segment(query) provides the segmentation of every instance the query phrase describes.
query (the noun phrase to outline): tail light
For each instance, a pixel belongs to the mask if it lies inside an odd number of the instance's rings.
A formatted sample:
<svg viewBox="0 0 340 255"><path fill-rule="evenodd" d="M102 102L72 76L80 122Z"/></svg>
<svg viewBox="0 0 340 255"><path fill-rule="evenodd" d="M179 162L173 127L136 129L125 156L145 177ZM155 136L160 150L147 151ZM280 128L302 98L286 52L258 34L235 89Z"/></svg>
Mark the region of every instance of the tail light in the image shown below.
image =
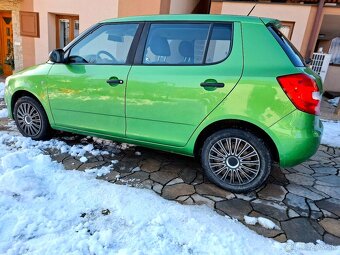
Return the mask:
<svg viewBox="0 0 340 255"><path fill-rule="evenodd" d="M305 74L293 74L277 77L279 83L283 90L294 105L298 109L304 112L312 114L319 114L320 110L320 104L321 96L317 85L314 79L309 76Z"/></svg>

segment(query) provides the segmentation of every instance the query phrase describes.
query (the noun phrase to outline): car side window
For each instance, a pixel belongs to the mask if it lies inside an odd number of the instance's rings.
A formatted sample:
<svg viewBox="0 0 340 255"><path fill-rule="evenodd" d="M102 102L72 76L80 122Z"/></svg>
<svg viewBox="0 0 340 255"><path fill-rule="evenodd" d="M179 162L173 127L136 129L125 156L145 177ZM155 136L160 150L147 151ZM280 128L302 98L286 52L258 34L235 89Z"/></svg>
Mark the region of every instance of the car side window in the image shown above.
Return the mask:
<svg viewBox="0 0 340 255"><path fill-rule="evenodd" d="M96 64L125 64L127 60L128 54L138 27L138 24L110 24L108 25L104 25L98 28L89 34L75 45L75 46L71 48L68 59L68 63Z"/></svg>
<svg viewBox="0 0 340 255"><path fill-rule="evenodd" d="M150 65L197 65L217 63L227 58L231 49L232 33L232 23L218 23L214 24L208 23L179 23L171 24L167 23L165 24L151 24L143 55L143 64Z"/></svg>
<svg viewBox="0 0 340 255"><path fill-rule="evenodd" d="M217 63L224 60L229 54L231 47L231 40L232 28L231 24L214 24L213 28L212 29L211 36L209 41L209 45L207 53L206 62L207 64Z"/></svg>
<svg viewBox="0 0 340 255"><path fill-rule="evenodd" d="M204 53L209 33L210 24L197 24L183 23L181 24L151 24L144 52L143 60L143 64L166 65L190 65L201 64L203 63Z"/></svg>

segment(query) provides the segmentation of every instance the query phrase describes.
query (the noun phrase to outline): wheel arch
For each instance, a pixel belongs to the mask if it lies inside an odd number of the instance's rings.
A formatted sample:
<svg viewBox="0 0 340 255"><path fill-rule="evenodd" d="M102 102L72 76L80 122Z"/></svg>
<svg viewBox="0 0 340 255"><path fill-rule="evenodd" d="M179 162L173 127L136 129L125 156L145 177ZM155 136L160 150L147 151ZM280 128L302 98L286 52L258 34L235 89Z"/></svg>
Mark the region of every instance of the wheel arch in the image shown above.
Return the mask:
<svg viewBox="0 0 340 255"><path fill-rule="evenodd" d="M40 100L38 96L30 91L24 89L20 89L16 91L15 91L11 97L10 107L11 112L10 113L11 116L14 120L14 108L15 104L20 97L26 96L30 97L37 101L41 106L45 112L47 116L49 123L51 126L54 122L53 117L50 111L48 104L48 102L44 102L41 100Z"/></svg>
<svg viewBox="0 0 340 255"><path fill-rule="evenodd" d="M276 145L274 141L267 132L266 132L261 128L254 124L243 120L231 119L226 120L220 120L212 123L205 127L200 133L197 138L195 142L194 149L194 154L196 158L200 155L201 149L206 138L212 134L223 129L230 128L236 128L246 130L263 139L265 143L268 147L275 162L280 162L280 158L278 150Z"/></svg>

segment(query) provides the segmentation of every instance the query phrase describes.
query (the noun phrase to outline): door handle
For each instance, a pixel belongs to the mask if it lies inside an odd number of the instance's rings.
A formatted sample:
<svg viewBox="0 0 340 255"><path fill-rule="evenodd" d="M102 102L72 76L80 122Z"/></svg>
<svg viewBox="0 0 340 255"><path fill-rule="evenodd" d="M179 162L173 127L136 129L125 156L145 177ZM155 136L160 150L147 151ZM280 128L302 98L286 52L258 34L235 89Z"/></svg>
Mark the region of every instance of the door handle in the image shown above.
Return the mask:
<svg viewBox="0 0 340 255"><path fill-rule="evenodd" d="M214 87L221 88L225 86L225 85L224 83L214 82L203 82L199 85L202 87Z"/></svg>
<svg viewBox="0 0 340 255"><path fill-rule="evenodd" d="M117 79L109 79L106 81L109 85L122 84L125 82L123 80Z"/></svg>

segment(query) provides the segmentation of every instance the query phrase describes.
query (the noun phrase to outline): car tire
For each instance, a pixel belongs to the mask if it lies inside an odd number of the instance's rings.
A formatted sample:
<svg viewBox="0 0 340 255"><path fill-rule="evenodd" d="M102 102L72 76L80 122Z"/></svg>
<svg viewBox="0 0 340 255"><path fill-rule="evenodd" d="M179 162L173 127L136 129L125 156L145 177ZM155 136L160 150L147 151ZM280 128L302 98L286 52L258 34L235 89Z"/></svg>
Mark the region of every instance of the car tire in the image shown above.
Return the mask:
<svg viewBox="0 0 340 255"><path fill-rule="evenodd" d="M23 136L32 138L34 140L45 140L51 137L51 130L49 122L45 111L39 102L32 98L27 96L23 96L17 100L15 104L13 113L15 122L18 129Z"/></svg>
<svg viewBox="0 0 340 255"><path fill-rule="evenodd" d="M236 193L247 193L261 186L268 177L272 167L272 158L269 150L263 140L248 131L240 129L224 129L213 134L206 139L203 145L201 153L201 162L206 176L214 183L224 189Z"/></svg>

